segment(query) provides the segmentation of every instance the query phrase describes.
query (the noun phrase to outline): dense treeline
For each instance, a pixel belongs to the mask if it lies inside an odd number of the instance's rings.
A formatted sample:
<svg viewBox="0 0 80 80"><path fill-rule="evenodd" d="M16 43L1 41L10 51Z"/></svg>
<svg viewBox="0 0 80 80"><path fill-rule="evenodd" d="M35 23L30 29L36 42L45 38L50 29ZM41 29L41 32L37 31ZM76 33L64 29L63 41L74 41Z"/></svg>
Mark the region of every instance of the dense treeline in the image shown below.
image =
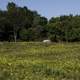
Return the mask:
<svg viewBox="0 0 80 80"><path fill-rule="evenodd" d="M26 7L18 7L15 3L11 2L12 3L8 3L7 8L7 10L3 11L4 10L0 10L0 41L42 41L44 39L51 39L51 40L56 42L63 41L68 41L66 42L71 41L69 42L76 41L80 41L80 15L73 16L72 14L68 15L64 15L59 17L52 17L48 22L47 18L40 15L35 11L32 11L30 10Z"/></svg>

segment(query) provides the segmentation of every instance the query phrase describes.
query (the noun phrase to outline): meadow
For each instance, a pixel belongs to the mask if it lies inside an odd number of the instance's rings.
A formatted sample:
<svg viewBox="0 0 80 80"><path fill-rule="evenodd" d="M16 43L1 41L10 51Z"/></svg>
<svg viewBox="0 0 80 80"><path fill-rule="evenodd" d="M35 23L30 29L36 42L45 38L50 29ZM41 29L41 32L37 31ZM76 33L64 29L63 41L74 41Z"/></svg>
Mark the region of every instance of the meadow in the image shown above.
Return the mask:
<svg viewBox="0 0 80 80"><path fill-rule="evenodd" d="M80 80L80 43L55 43L49 44L34 42L36 43L30 42L22 42L12 43L12 42L10 43L6 42L2 43L1 41L0 46L0 80Z"/></svg>

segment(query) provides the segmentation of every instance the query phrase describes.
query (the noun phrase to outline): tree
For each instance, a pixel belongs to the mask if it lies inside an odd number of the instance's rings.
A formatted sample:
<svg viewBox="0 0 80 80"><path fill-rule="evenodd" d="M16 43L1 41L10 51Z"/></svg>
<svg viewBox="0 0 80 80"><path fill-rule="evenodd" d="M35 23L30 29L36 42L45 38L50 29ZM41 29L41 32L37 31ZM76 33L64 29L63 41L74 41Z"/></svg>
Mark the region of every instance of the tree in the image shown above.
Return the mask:
<svg viewBox="0 0 80 80"><path fill-rule="evenodd" d="M32 21L33 16L32 18L32 12L31 11L26 8L28 7L24 7L22 8L17 6L13 3L9 3L7 7L8 11L8 16L7 17L11 23L11 24L13 28L14 38L15 43L18 37L18 33L19 31L17 30L21 30L22 26L24 29L24 27L29 28L27 27L31 27Z"/></svg>

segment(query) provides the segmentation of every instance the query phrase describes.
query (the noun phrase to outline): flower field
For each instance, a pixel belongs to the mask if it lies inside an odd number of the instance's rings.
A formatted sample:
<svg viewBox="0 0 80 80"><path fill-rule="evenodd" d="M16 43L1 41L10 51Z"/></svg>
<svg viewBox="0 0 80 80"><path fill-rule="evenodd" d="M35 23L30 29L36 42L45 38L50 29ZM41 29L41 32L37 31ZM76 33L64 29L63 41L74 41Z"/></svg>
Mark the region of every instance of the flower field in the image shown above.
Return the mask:
<svg viewBox="0 0 80 80"><path fill-rule="evenodd" d="M30 42L23 42L11 43L3 42L5 43L0 43L0 80L80 80L80 43L55 43L49 44L34 42L36 43Z"/></svg>

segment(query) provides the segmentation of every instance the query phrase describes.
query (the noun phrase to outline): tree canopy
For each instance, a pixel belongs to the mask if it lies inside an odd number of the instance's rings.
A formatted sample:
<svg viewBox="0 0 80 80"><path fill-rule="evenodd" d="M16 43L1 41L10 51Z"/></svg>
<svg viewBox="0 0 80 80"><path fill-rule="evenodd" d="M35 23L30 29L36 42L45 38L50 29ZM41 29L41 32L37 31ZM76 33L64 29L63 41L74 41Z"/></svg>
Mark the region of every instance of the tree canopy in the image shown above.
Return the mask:
<svg viewBox="0 0 80 80"><path fill-rule="evenodd" d="M32 11L26 7L24 6L25 7L20 7L15 4L16 3L10 2L7 6L7 10L3 11L5 10L0 10L0 41L16 41L14 42L19 41L42 41L44 39L51 39L51 40L56 42L63 41L72 42L76 41L80 41L80 15L77 15L73 16L72 14L68 15L64 15L57 17L53 17L49 20L45 17L40 15L37 11Z"/></svg>

